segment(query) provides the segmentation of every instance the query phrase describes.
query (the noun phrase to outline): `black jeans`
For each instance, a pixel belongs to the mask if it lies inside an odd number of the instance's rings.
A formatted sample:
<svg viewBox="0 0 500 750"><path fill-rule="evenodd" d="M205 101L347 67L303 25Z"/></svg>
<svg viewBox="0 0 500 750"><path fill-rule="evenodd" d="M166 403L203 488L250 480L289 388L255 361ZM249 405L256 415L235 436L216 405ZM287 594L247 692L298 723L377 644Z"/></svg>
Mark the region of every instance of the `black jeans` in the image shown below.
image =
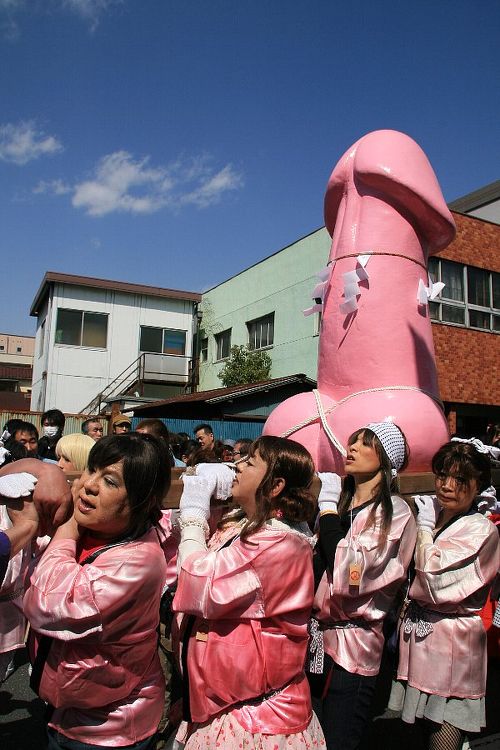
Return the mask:
<svg viewBox="0 0 500 750"><path fill-rule="evenodd" d="M325 654L324 675L309 675L312 695L313 708L321 724L325 737L328 750L356 750L361 742L365 729L370 718L371 703L376 681L376 676L366 676L350 673L333 662L331 658Z"/></svg>
<svg viewBox="0 0 500 750"><path fill-rule="evenodd" d="M103 746L96 745L82 742L69 738L50 727L47 728L48 743L45 750L95 750ZM120 746L129 750L149 750L153 748L155 743L155 734L132 745ZM114 749L119 750L119 748Z"/></svg>

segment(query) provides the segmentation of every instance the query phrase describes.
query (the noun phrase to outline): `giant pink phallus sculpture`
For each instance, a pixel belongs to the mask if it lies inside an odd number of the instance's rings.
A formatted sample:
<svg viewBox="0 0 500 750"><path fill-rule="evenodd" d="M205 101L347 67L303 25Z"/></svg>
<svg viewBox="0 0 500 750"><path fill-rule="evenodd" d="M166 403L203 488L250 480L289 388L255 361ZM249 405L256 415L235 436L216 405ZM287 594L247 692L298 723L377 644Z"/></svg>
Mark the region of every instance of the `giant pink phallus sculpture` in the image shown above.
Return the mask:
<svg viewBox="0 0 500 750"><path fill-rule="evenodd" d="M432 285L428 279L427 264L428 254L445 248L454 238L455 226L431 166L423 151L411 138L399 132L383 130L370 133L359 140L344 154L332 172L325 195L325 223L332 240L329 262L313 295L321 298L322 316L319 349L317 390L287 399L274 410L265 424L264 433L291 437L306 446L312 455L318 470L343 472L346 441L353 431L369 422L391 419L404 430L411 452L409 470L428 471L432 455L448 438L447 424L439 397L428 301L438 294L442 285Z"/></svg>

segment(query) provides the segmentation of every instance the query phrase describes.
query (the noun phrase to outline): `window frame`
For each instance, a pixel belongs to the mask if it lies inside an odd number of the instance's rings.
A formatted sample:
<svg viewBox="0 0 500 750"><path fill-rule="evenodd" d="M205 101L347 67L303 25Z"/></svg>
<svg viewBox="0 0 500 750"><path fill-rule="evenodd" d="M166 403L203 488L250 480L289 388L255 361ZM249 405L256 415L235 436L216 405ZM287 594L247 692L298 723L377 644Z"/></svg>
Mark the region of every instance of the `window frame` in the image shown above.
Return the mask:
<svg viewBox="0 0 500 750"><path fill-rule="evenodd" d="M441 281L442 275L443 263L449 263L461 267L462 275L463 300L456 300L446 297L446 285L437 300L429 303L432 322L447 325L457 326L471 330L499 334L500 328L495 330L495 320L500 320L500 308L493 307L494 274L500 277L500 273L490 270L464 264L443 258L433 256L429 257L429 275L433 281ZM488 277L489 306L477 305L469 301L469 268L486 273ZM455 308L463 312L465 322L443 321L443 308ZM488 315L489 319L489 327L483 327L471 325L471 315L475 312Z"/></svg>
<svg viewBox="0 0 500 750"><path fill-rule="evenodd" d="M246 322L248 341L248 348L253 351L258 351L272 348L274 345L274 335L275 311ZM258 332L256 327L254 337L256 342L258 337L257 333L259 333L260 345L258 346L254 346L252 340L252 327L261 326L260 331ZM264 337L262 333L262 327L265 325L269 326L266 336L266 343L262 343ZM271 330L271 335L269 338L269 330Z"/></svg>
<svg viewBox="0 0 500 750"><path fill-rule="evenodd" d="M139 336L139 352L147 354L160 354L164 356L186 357L187 334L187 330L167 327L144 325L140 325ZM147 329L158 331L161 331L161 351L152 351L149 349L145 349L141 348L142 330ZM165 351L165 332L184 333L184 342L183 353L176 353L168 351Z"/></svg>
<svg viewBox="0 0 500 750"><path fill-rule="evenodd" d="M223 330L218 333L214 334L215 343L216 347L216 360L217 362L225 360L229 358L231 352L231 348L232 328L228 328ZM227 354L224 354L224 341L227 337Z"/></svg>
<svg viewBox="0 0 500 750"><path fill-rule="evenodd" d="M208 361L208 347L209 343L208 340L208 336L206 337L202 337L200 340L200 351L199 355L200 359L200 362L204 362L203 363Z"/></svg>
<svg viewBox="0 0 500 750"><path fill-rule="evenodd" d="M87 349L93 349L102 351L106 351L108 348L108 333L109 313L105 313L98 311L74 309L74 308L58 307L56 315L55 336L55 345ZM80 328L79 343L70 343L57 340L57 335L59 330L63 330L58 328L59 316L60 311L67 312L79 313L81 317ZM100 316L106 319L105 340L105 346L99 346L95 345L83 344L84 335L85 315L89 315Z"/></svg>

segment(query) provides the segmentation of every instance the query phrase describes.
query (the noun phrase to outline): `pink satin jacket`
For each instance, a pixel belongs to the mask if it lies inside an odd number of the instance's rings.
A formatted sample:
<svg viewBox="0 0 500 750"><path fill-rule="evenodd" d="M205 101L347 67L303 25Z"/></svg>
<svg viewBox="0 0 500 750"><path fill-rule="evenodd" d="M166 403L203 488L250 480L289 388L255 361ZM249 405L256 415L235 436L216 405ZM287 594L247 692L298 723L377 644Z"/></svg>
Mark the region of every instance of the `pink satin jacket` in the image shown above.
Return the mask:
<svg viewBox="0 0 500 750"><path fill-rule="evenodd" d="M175 611L196 616L188 645L187 663L189 680L191 718L195 722L205 722L221 712L229 710L241 726L251 733L284 734L304 731L312 717L310 693L304 669L308 638L307 626L313 600L312 549L305 536L289 530L281 523L271 526L267 525L243 543L238 536L230 546L191 554L182 565L173 606ZM187 617L183 617L183 625L185 629Z"/></svg>
<svg viewBox="0 0 500 750"><path fill-rule="evenodd" d="M419 616L411 618L410 609L400 632L400 653L397 679L407 680L408 684L425 692L447 697L478 698L485 695L487 656L485 631L479 613L487 598L489 587L498 572L500 563L500 548L497 528L486 518L477 512L457 519L434 540L420 547L420 532L417 544L416 565L416 576L410 589L410 598L425 610L419 615L424 627L419 631ZM430 623L432 630L424 635Z"/></svg>
<svg viewBox="0 0 500 750"><path fill-rule="evenodd" d="M24 579L31 556L31 540L24 548L10 559L8 565L4 580L0 588L0 654L23 647L26 628L26 622L22 609L22 595L24 591ZM12 526L8 516L6 506L0 504L0 529L6 529Z"/></svg>
<svg viewBox="0 0 500 750"><path fill-rule="evenodd" d="M399 496L392 496L393 506L393 516L385 544L379 549L381 514L380 506L376 511L375 525L365 527L372 506L365 508L358 513L346 537L340 541L337 547L333 571L326 571L317 590L314 605L314 616L319 620L324 631L324 648L334 661L349 672L369 676L378 674L384 642L382 625L397 592L404 581L413 555L416 536L416 524L408 504ZM360 586L349 586L349 573L351 564L358 564L361 568Z"/></svg>
<svg viewBox="0 0 500 750"><path fill-rule="evenodd" d="M70 540L53 540L36 567L24 599L25 614L37 634L52 636L53 640L40 684L40 696L55 708L50 725L66 736L81 742L105 746L120 746L133 744L153 734L161 717L164 701L164 680L157 652L157 628L159 621L159 603L166 575L165 557L159 543L156 530L151 530L140 538L102 553L93 563L83 566L75 561L76 543Z"/></svg>

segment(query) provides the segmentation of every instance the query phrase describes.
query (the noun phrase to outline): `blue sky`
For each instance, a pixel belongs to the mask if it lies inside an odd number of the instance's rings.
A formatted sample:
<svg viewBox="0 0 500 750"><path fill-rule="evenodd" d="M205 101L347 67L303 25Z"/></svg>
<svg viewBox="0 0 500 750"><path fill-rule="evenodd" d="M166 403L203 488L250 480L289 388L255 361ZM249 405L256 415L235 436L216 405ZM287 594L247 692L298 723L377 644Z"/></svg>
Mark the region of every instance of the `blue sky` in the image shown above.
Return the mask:
<svg viewBox="0 0 500 750"><path fill-rule="evenodd" d="M303 0L0 0L0 243L3 252L4 286L0 332L33 334L36 320L29 317L30 304L46 270L51 270L198 291L214 285L322 225L323 192L331 170L345 149L365 132L389 127L409 133L427 152L448 202L500 178L499 158L500 4L497 0L349 0Z"/></svg>

